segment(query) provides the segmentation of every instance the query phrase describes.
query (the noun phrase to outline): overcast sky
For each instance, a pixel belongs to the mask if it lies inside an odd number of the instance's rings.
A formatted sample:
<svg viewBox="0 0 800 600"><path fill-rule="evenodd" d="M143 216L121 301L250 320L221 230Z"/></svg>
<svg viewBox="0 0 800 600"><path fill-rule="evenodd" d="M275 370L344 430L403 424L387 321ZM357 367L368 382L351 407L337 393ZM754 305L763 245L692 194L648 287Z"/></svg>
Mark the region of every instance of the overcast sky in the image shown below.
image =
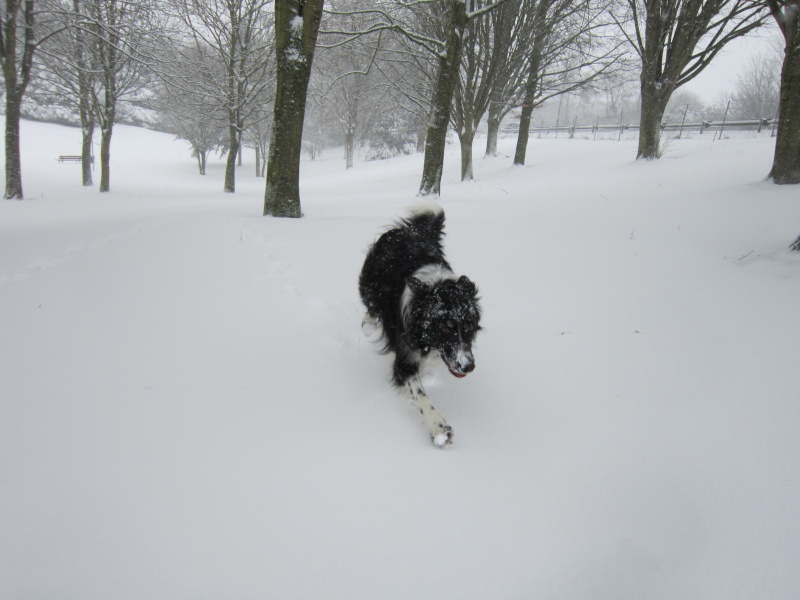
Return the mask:
<svg viewBox="0 0 800 600"><path fill-rule="evenodd" d="M757 32L731 42L697 78L686 85L685 89L695 92L706 102L711 102L724 92L731 91L735 88L738 74L746 67L751 58L760 54L775 52L780 52L774 47L783 48L783 39L777 27L771 21L768 26Z"/></svg>

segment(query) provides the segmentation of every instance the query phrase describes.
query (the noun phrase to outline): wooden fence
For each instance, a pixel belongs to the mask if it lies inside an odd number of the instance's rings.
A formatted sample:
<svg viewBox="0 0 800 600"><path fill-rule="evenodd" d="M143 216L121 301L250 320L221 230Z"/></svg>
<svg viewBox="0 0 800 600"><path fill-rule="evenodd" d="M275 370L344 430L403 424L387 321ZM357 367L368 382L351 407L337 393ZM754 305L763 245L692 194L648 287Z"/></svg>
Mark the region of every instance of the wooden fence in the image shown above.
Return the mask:
<svg viewBox="0 0 800 600"><path fill-rule="evenodd" d="M713 130L720 138L726 129L754 131L760 133L768 127L774 137L777 119L769 118L762 118L749 120L729 120L670 123L662 123L661 130L677 132L678 139L685 132L697 131L701 134ZM559 125L547 126L543 124L530 127L530 134L549 135L553 134L557 137L559 133L566 133L571 139L578 132L588 133L595 137L598 132L618 132L620 138L625 131L638 132L639 124L622 123L614 124L602 124L598 122L592 125ZM514 134L518 133L519 123L511 122L502 129L503 134Z"/></svg>

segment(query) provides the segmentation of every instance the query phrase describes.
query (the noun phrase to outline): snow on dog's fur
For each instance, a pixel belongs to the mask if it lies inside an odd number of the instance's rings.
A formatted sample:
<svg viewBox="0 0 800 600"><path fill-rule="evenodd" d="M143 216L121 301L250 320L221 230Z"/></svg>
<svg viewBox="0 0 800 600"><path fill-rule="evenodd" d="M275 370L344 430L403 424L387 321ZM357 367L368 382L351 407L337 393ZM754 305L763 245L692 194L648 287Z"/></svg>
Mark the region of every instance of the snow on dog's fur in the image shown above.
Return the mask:
<svg viewBox="0 0 800 600"><path fill-rule="evenodd" d="M452 429L430 403L420 379L420 368L425 359L439 357L455 377L463 378L475 368L472 345L475 336L480 329L480 308L475 284L465 276L456 276L444 256L442 245L444 213L438 205L423 205L414 209L409 216L399 221L370 247L359 280L360 295L367 310L363 325L380 326L385 353L394 352L393 383L404 390L422 415L434 444L441 448L452 443Z"/></svg>

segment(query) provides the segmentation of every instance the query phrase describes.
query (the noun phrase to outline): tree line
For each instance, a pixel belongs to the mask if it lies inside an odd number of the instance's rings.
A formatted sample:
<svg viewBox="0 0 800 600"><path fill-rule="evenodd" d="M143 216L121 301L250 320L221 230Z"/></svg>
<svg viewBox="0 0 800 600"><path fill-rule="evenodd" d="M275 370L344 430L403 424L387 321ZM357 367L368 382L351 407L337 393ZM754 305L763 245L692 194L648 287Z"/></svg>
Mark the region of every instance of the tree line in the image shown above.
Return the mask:
<svg viewBox="0 0 800 600"><path fill-rule="evenodd" d="M346 166L351 166L358 133L369 130L385 144L411 144L425 152L419 195L440 194L446 135L454 129L461 147L461 179L472 179L472 144L479 122L488 123L487 155L495 153L499 124L512 109L519 111L520 125L513 163L525 164L532 111L550 98L582 90L609 90L638 75L641 116L637 158L651 160L660 156L660 125L674 92L700 74L727 44L773 20L785 38L779 105L780 118L771 178L777 184L800 182L800 0L416 0L55 0L5 0L1 6L0 53L5 89L6 198L23 199L19 146L19 122L24 95L32 80L38 91L68 103L79 116L82 130L83 184L92 185L91 144L96 128L100 130L100 192L111 190L111 140L121 101L136 102L155 108L163 126L189 142L202 174L210 151L227 153L224 191L235 192L236 161L244 144L256 149L256 173L265 175L264 214L282 217L302 216L298 184L302 147L315 134L306 117L307 106L337 122L345 143Z"/></svg>

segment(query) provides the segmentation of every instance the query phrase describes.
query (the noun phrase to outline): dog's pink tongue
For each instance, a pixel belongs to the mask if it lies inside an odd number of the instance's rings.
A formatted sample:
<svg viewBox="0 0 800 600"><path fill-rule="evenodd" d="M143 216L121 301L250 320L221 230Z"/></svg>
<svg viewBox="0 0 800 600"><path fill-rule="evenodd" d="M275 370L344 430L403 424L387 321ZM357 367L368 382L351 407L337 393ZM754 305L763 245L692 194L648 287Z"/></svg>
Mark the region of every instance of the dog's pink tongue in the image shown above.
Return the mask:
<svg viewBox="0 0 800 600"><path fill-rule="evenodd" d="M460 373L450 369L451 373L456 377L458 378L462 378L466 377L467 374L465 373Z"/></svg>

